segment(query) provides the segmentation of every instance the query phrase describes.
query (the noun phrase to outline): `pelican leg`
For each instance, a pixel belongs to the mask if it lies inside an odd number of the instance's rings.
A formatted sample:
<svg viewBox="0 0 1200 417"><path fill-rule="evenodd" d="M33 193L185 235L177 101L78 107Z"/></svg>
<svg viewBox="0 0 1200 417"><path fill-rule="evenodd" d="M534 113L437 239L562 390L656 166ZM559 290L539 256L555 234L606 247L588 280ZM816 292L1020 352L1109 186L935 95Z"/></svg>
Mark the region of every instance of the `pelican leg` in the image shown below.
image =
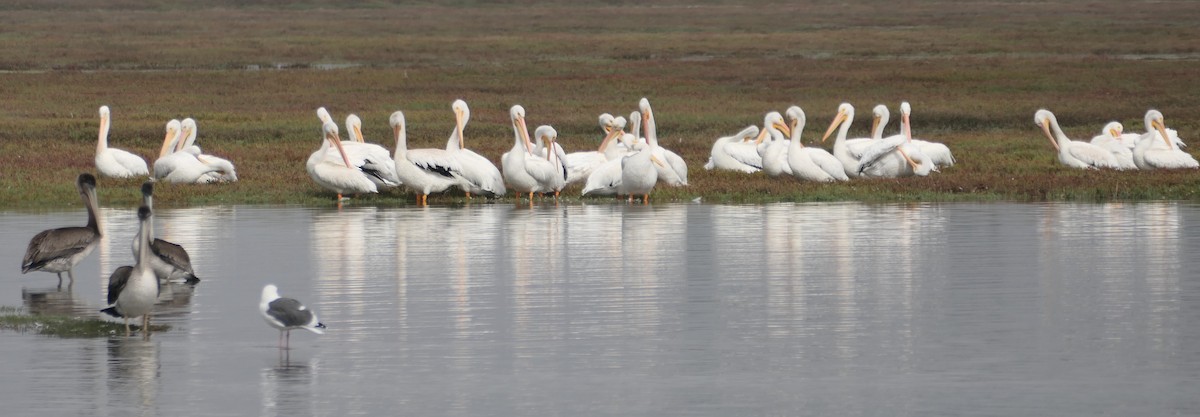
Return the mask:
<svg viewBox="0 0 1200 417"><path fill-rule="evenodd" d="M58 279L58 288L61 289L62 279L61 272L59 272L57 273Z"/></svg>
<svg viewBox="0 0 1200 417"><path fill-rule="evenodd" d="M142 336L144 340L148 340L150 335L150 326L149 328L150 318L148 313L143 315L142 326Z"/></svg>
<svg viewBox="0 0 1200 417"><path fill-rule="evenodd" d="M648 194L644 194L643 197L643 205L647 205L648 203Z"/></svg>
<svg viewBox="0 0 1200 417"><path fill-rule="evenodd" d="M468 191L469 192L465 192L466 197L468 200L472 199L471 193Z"/></svg>
<svg viewBox="0 0 1200 417"><path fill-rule="evenodd" d="M128 337L131 335L131 330L129 324L129 318L125 316L124 320L125 332L125 336Z"/></svg>

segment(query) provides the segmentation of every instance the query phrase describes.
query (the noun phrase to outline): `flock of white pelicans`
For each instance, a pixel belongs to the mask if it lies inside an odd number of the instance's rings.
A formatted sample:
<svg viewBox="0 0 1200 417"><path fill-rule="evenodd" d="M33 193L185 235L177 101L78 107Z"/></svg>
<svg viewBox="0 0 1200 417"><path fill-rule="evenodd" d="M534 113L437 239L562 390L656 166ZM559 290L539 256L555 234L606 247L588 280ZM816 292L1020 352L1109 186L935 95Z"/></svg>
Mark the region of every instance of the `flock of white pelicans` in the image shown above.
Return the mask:
<svg viewBox="0 0 1200 417"><path fill-rule="evenodd" d="M337 124L323 107L316 110L324 133L321 147L309 156L306 166L310 177L319 185L338 194L364 194L401 186L415 193L418 204L428 204L428 196L457 188L467 195L502 196L510 189L532 199L535 192L557 196L568 184L583 183L582 195L641 196L643 203L657 182L672 186L687 186L687 164L678 154L658 145L654 112L644 97L628 119L604 113L598 119L605 135L597 151L565 153L552 126L541 125L530 136L524 107L515 104L509 111L514 140L512 148L501 156L499 169L487 158L465 148L463 131L471 116L466 102L457 99L451 105L456 121L445 149L408 149L404 113L398 110L388 118L397 143L394 152L364 141L359 117L352 114L345 119L350 140L342 141ZM765 115L762 127L750 126L731 136L715 139L706 168L752 173L762 171L771 176L790 176L807 181L830 182L862 177L885 178L924 176L955 163L955 159L945 144L913 138L910 121L911 107L906 101L900 105L900 133L885 137L883 131L891 116L885 105L874 106L870 138L846 138L856 109L848 103L841 104L821 143L838 131L831 150L803 145L801 136L807 117L799 106L788 107L784 115L773 111ZM1197 168L1200 164L1180 147L1186 146L1174 130L1166 128L1161 111L1151 110L1145 114L1145 134L1124 133L1122 124L1113 121L1089 142L1069 140L1049 110L1037 110L1035 120L1057 150L1060 163L1073 168L1119 170ZM204 183L238 180L232 162L203 152L195 145L196 123L191 118L169 121L158 158L153 165L153 178L174 183ZM101 125L95 165L102 176L127 177L151 175L146 163L135 154L108 147L109 108L100 107Z"/></svg>

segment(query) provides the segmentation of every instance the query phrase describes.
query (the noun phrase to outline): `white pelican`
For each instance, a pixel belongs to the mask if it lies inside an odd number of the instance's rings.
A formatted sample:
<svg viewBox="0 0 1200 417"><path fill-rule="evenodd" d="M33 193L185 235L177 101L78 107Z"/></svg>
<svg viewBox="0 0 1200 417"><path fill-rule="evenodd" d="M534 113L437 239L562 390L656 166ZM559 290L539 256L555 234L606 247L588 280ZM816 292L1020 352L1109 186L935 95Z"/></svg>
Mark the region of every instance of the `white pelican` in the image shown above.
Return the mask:
<svg viewBox="0 0 1200 417"><path fill-rule="evenodd" d="M843 103L839 106L837 114L821 140L822 144L834 130L840 127L834 143L832 154L842 163L848 177L853 178L859 177L859 159L863 150L870 145L871 138L845 139L854 117L855 111L854 107L848 103ZM872 135L877 130L881 130L887 119L886 106L876 106L872 131ZM885 112L879 112L880 107Z"/></svg>
<svg viewBox="0 0 1200 417"><path fill-rule="evenodd" d="M581 195L587 196L592 195L617 195L618 189L621 183L622 169L622 161L625 155L616 155L594 170L588 177L582 190ZM627 133L622 134L621 142L632 143L635 141L633 134ZM609 146L610 150L617 147Z"/></svg>
<svg viewBox="0 0 1200 417"><path fill-rule="evenodd" d="M321 147L308 158L306 166L310 176L318 185L336 192L340 203L345 193L378 193L377 188L359 168L353 166L342 151L342 145L338 133L337 125L331 121L323 125L323 142ZM327 158L331 143L342 158L342 163L330 162Z"/></svg>
<svg viewBox="0 0 1200 417"><path fill-rule="evenodd" d="M547 144L546 151L546 158L551 164L554 170L554 175L548 178L548 182L542 184L543 187L547 189L547 192L553 192L556 199L557 199L561 191L568 183L569 171L565 163L566 154L557 142L557 131L552 127L548 125L541 125L535 131L535 136L538 142L543 142Z"/></svg>
<svg viewBox="0 0 1200 417"><path fill-rule="evenodd" d="M710 170L716 169L736 171L746 173L753 173L762 170L762 159L757 150L757 146L763 139L767 132L752 126L748 127L733 135L719 138L715 140L710 153L710 157L704 168ZM771 121L764 119L764 125L768 125ZM751 136L758 136L752 140Z"/></svg>
<svg viewBox="0 0 1200 417"><path fill-rule="evenodd" d="M1200 163L1189 154L1178 149L1177 145L1170 139L1170 133L1166 131L1163 114L1156 110L1149 110L1146 114L1144 119L1148 132L1141 137L1133 152L1134 161L1138 168L1143 170L1160 169L1200 168ZM1159 145L1159 139L1163 145Z"/></svg>
<svg viewBox="0 0 1200 417"><path fill-rule="evenodd" d="M96 192L96 178L90 174L84 173L77 178L77 188L87 210L88 221L85 227L68 227L45 230L34 236L30 241L22 261L22 275L35 270L57 273L61 287L61 272L67 272L73 286L73 267L94 250L101 241L102 233L101 220L98 216L98 200Z"/></svg>
<svg viewBox="0 0 1200 417"><path fill-rule="evenodd" d="M207 183L217 181L220 176L221 168L215 165L206 164L199 159L200 149L194 146L185 146L185 141L182 136L185 129L181 129L182 123L176 120L170 120L166 126L166 135L164 139L163 150L173 147L174 151L170 152L156 160L154 164L154 173L156 178L171 183ZM161 156L164 151L160 151Z"/></svg>
<svg viewBox="0 0 1200 417"><path fill-rule="evenodd" d="M95 164L100 175L117 178L129 178L139 176L149 176L149 170L145 161L139 156L123 150L109 147L108 140L111 121L109 106L101 106L99 110L100 122L99 135L95 158Z"/></svg>
<svg viewBox="0 0 1200 417"><path fill-rule="evenodd" d="M908 141L920 149L921 153L930 158L931 162L937 167L948 167L954 165L955 160L951 152L947 146L941 143L917 139L911 137L911 123L910 119L911 111L911 105L906 101L901 103L900 107L901 115L902 133L908 137Z"/></svg>
<svg viewBox="0 0 1200 417"><path fill-rule="evenodd" d="M642 98L639 103L639 107L643 126L649 147L635 154L622 158L622 168L621 183L618 187L618 194L623 195L628 195L628 201L632 203L633 195L638 194L642 195L644 204L648 204L648 195L655 185L658 178L658 171L654 166L666 167L654 154L658 145L655 121L647 98Z"/></svg>
<svg viewBox="0 0 1200 417"><path fill-rule="evenodd" d="M461 170L457 160L447 151L443 149L407 149L406 128L404 116L401 111L396 111L388 118L396 139L396 150L393 158L399 180L417 195L417 204L427 206L428 194L443 192L455 185L461 180L456 176Z"/></svg>
<svg viewBox="0 0 1200 417"><path fill-rule="evenodd" d="M1058 152L1058 161L1068 167L1085 169L1118 168L1118 162L1111 152L1087 142L1071 141L1062 131L1055 116L1049 110L1041 109L1035 113L1035 123L1041 128Z"/></svg>
<svg viewBox="0 0 1200 417"><path fill-rule="evenodd" d="M663 163L662 165L656 164L658 172L658 180L669 186L687 186L688 169L685 161L679 155L668 149L661 146L656 146L654 151L655 157Z"/></svg>
<svg viewBox="0 0 1200 417"><path fill-rule="evenodd" d="M907 134L901 134L878 140L872 140L871 145L862 152L859 161L859 175L867 177L895 178L913 176L926 176L931 172L937 170L931 158L926 155L915 145L911 143Z"/></svg>
<svg viewBox="0 0 1200 417"><path fill-rule="evenodd" d="M151 234L149 263L158 279L165 282L174 279L182 279L188 284L197 284L200 280L194 272L189 255L185 249L179 245L162 239L154 238L153 217L152 216L147 232ZM141 191L143 196L142 205L153 210L153 182L147 181L142 186ZM140 240L136 239L132 242L132 248L135 259L140 259L141 253Z"/></svg>
<svg viewBox="0 0 1200 417"><path fill-rule="evenodd" d="M346 117L345 124L351 140L342 143L343 148L351 162L369 174L369 178L378 188L399 186L401 181L397 178L395 164L392 153L380 145L365 142L361 130L361 120L357 115L351 114Z"/></svg>
<svg viewBox="0 0 1200 417"><path fill-rule="evenodd" d="M490 160L470 150L465 148L463 131L470 118L470 111L465 101L457 100L452 103L452 109L455 114L456 122L455 127L447 143L446 149L458 160L461 168L461 181L458 185L466 194L469 200L472 194L479 194L492 197L504 195L506 191L503 180L499 170Z"/></svg>
<svg viewBox="0 0 1200 417"><path fill-rule="evenodd" d="M780 113L772 111L767 114L764 120L764 130L766 134L759 134L758 139L761 140L756 149L762 160L762 171L773 178L784 174L791 175L792 173L788 164L787 153L791 142L786 138L791 136L791 130ZM770 140L764 139L770 136Z"/></svg>
<svg viewBox="0 0 1200 417"><path fill-rule="evenodd" d="M648 145L641 133L641 116L640 112L635 110L631 112L628 121L632 136L632 140L624 140L624 136L617 144L617 150L620 151L622 156L630 155L645 148Z"/></svg>
<svg viewBox="0 0 1200 417"><path fill-rule="evenodd" d="M508 184L517 192L523 194L528 193L531 203L535 192L546 192L551 191L548 186L556 176L562 177L562 173L556 170L555 164L551 163L549 159L538 156L533 151L533 145L529 139L525 117L525 109L519 105L515 105L510 108L510 118L514 133L514 143L512 148L501 156L501 160L504 176Z"/></svg>
<svg viewBox="0 0 1200 417"><path fill-rule="evenodd" d="M268 283L263 289L261 294L259 310L267 324L276 329L280 330L279 347L286 350L290 342L290 330L295 329L305 329L317 334L322 334L326 326L320 322L317 316L298 301L294 299L281 297L276 286Z"/></svg>
<svg viewBox="0 0 1200 417"><path fill-rule="evenodd" d="M1099 135L1093 137L1090 141L1090 143L1105 149L1112 153L1117 161L1119 170L1134 170L1138 168L1133 159L1133 147L1127 146L1122 139L1123 125L1118 122L1114 121L1106 124Z"/></svg>
<svg viewBox="0 0 1200 417"><path fill-rule="evenodd" d="M618 119L607 113L603 113L599 118L600 127L604 130L605 135L597 151L589 151L573 152L566 155L566 165L568 169L567 183L571 184L585 180L594 170L609 160L607 153L611 151L607 148L616 148L610 144L615 139L621 137L624 133L625 122L623 117Z"/></svg>
<svg viewBox="0 0 1200 417"><path fill-rule="evenodd" d="M141 330L144 338L148 338L150 331L150 315L159 293L159 282L146 256L137 256L135 265L119 267L109 276L107 300L111 306L100 311L115 317L124 319L126 336L130 335L129 318L143 317ZM138 209L139 227L137 237L140 254L151 254L149 223L152 214L150 208L143 206Z"/></svg>
<svg viewBox="0 0 1200 417"><path fill-rule="evenodd" d="M791 106L786 111L791 124L789 149L786 154L787 162L792 175L798 179L812 181L824 182L845 181L849 179L840 161L827 151L821 148L802 146L801 135L806 123L806 115L799 106Z"/></svg>
<svg viewBox="0 0 1200 417"><path fill-rule="evenodd" d="M196 182L204 183L223 182L235 182L238 180L235 168L232 161L209 154L203 154L199 146L194 145L198 134L196 121L191 118L185 118L181 123L181 129L182 141L177 148L177 151L184 151L192 154L202 163L217 170L207 174Z"/></svg>

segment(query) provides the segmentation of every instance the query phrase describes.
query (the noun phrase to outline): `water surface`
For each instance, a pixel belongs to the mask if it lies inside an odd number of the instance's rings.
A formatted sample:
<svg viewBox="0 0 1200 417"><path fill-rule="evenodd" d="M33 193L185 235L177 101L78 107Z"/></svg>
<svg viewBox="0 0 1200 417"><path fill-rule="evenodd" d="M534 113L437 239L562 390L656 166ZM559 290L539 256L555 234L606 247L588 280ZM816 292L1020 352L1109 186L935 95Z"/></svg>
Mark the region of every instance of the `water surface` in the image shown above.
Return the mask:
<svg viewBox="0 0 1200 417"><path fill-rule="evenodd" d="M705 415L1200 415L1200 321L1198 265L1200 206L1184 203L1133 204L834 204L516 207L488 205L463 208L372 208L212 207L160 211L156 216L158 236L188 248L202 282L193 289L177 285L164 292L154 320L174 327L143 342L140 338L64 339L0 332L0 401L19 415ZM0 256L12 266L0 273L0 305L22 306L29 311L95 315L104 305L104 283L112 269L133 262L130 247L137 219L132 209L104 209L106 242L77 268L75 286L58 290L53 273L20 274L17 266L29 238L44 228L84 224L83 212L32 214L0 213ZM330 328L324 336L295 332L288 352L276 349L277 334L256 312L261 287L269 282L313 308Z"/></svg>

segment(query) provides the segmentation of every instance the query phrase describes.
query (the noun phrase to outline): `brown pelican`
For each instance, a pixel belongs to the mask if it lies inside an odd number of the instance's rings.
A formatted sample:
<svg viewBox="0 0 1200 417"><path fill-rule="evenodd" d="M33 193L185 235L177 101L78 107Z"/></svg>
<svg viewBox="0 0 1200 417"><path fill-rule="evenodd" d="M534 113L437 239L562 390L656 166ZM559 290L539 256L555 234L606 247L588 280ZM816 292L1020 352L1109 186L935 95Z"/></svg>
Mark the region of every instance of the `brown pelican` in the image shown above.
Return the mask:
<svg viewBox="0 0 1200 417"><path fill-rule="evenodd" d="M42 271L58 273L60 287L61 285L61 272L67 272L72 285L74 280L72 268L96 248L101 240L102 230L98 213L98 201L96 193L96 179L92 174L84 173L77 178L77 187L87 209L88 223L83 227L67 227L42 231L31 239L22 262L22 274L32 271Z"/></svg>
<svg viewBox="0 0 1200 417"><path fill-rule="evenodd" d="M144 338L148 338L150 330L150 315L159 293L159 282L151 266L147 256L135 256L136 262L134 266L120 266L109 276L107 301L111 306L100 311L115 317L124 319L126 336L130 335L129 318L142 317L142 332ZM143 206L138 209L139 226L138 239L140 249L137 253L146 254L151 253L150 242L150 225L151 211L149 207Z"/></svg>
<svg viewBox="0 0 1200 417"><path fill-rule="evenodd" d="M195 275L189 255L185 249L177 244L160 239L154 237L152 220L149 230L151 237L150 247L152 251L149 262L157 277L163 281L168 281L173 278L182 279L188 284L197 284L200 280ZM142 185L143 205L152 209L153 191L153 183L148 181ZM135 238L133 242L133 252L135 259L140 258L140 240Z"/></svg>

